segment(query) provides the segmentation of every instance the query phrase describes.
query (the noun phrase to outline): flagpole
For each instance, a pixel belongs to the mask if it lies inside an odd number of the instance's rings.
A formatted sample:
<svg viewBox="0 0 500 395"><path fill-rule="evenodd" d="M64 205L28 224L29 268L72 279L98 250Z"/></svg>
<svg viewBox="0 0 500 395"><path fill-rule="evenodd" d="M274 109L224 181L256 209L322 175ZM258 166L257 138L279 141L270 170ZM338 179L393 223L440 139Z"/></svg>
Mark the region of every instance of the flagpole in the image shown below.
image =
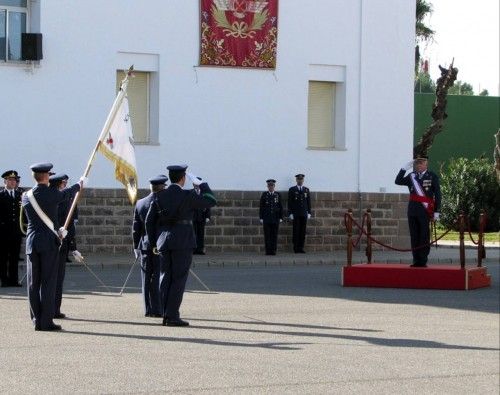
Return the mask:
<svg viewBox="0 0 500 395"><path fill-rule="evenodd" d="M133 70L133 64L128 70L125 77L122 81L120 86L120 90L114 101L114 102L103 127L100 134L97 142L90 156L86 167L82 177L87 177L89 173L96 154L102 141L102 140L108 131L113 121L117 111L123 100L126 94L129 78L132 74ZM84 186L81 186L80 191L76 193L66 219L64 225L64 229L67 229L71 220L82 191Z"/></svg>

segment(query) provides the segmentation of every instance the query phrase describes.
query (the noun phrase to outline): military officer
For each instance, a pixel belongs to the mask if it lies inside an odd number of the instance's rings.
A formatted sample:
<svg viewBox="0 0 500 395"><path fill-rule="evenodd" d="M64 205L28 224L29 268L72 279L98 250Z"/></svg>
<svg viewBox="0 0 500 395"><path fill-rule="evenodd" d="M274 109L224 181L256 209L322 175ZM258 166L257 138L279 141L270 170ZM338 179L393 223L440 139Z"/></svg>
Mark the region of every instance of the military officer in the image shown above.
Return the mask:
<svg viewBox="0 0 500 395"><path fill-rule="evenodd" d="M305 176L302 174L298 174L295 176L297 185L290 188L288 194L288 207L289 219L293 221L293 248L295 253L305 253L304 249L307 221L311 216L311 211L310 192L308 188L303 185Z"/></svg>
<svg viewBox="0 0 500 395"><path fill-rule="evenodd" d="M136 257L141 259L141 276L144 311L146 317L162 317L160 294L159 288L160 284L160 266L159 257L153 253L149 241L145 228L145 220L150 206L156 194L165 188L165 184L169 179L164 175L159 175L150 179L149 178L151 194L137 201L134 212L132 233L134 250Z"/></svg>
<svg viewBox="0 0 500 395"><path fill-rule="evenodd" d="M430 248L430 221L435 221L439 220L439 214L441 203L441 194L438 176L434 173L428 170L428 158L425 156L420 156L404 165L396 176L395 183L398 185L406 185L409 189L410 195L407 212L413 258L413 262L412 267L426 267ZM415 169L406 175L406 171Z"/></svg>
<svg viewBox="0 0 500 395"><path fill-rule="evenodd" d="M266 255L276 255L279 225L282 221L283 215L283 209L280 195L275 189L276 180L272 179L266 180L268 191L262 193L260 200L260 208L259 213L260 221L263 225L265 241L265 247Z"/></svg>
<svg viewBox="0 0 500 395"><path fill-rule="evenodd" d="M17 183L18 173L14 169L3 172L2 177L4 181L4 188L0 193L0 233L2 236L0 238L0 278L2 287L20 287L18 280L18 267L19 257L23 235L19 223L20 214L21 192L17 190Z"/></svg>
<svg viewBox="0 0 500 395"><path fill-rule="evenodd" d="M37 184L22 197L22 206L28 222L26 244L28 297L31 317L35 330L48 331L60 330L62 326L54 324L53 320L55 313L55 297L58 267L58 251L61 239L65 237L65 232L58 222L58 204L70 198L71 194L78 192L85 181L83 177L80 182L62 191L49 187L49 171L53 167L51 163L37 163L30 166Z"/></svg>
<svg viewBox="0 0 500 395"><path fill-rule="evenodd" d="M193 226L195 234L196 240L196 247L194 250L193 254L200 255L205 255L204 248L205 229L205 225L209 223L211 218L211 212L210 208L205 208L201 209L195 209L193 216ZM201 192L199 186L193 183L193 192L199 195ZM197 177L199 181L203 180L199 177Z"/></svg>
<svg viewBox="0 0 500 395"><path fill-rule="evenodd" d="M63 289L68 252L72 254L79 263L83 258L81 254L76 247L75 235L74 212L72 218L69 222L66 237L63 239L59 248L55 303L55 311L54 318L61 319L66 318L65 314L61 312L61 308ZM74 191L70 194L69 198L58 204L58 224L62 226L65 222L69 213L76 191ZM66 174L60 173L49 176L49 182L50 186L60 191L64 191L67 187L67 182L69 178Z"/></svg>
<svg viewBox="0 0 500 395"><path fill-rule="evenodd" d="M199 180L192 174L186 174L187 166L174 165L167 167L171 184L168 188L156 194L155 198L149 209L146 219L146 232L153 251L158 252L160 257L160 289L163 313L163 325L170 326L189 326L188 322L181 319L179 311L192 259L193 250L196 246L196 242L192 222L194 210L213 207L217 202L207 183ZM186 181L186 176L190 178L192 183L199 186L201 194L197 194L192 191L183 189Z"/></svg>

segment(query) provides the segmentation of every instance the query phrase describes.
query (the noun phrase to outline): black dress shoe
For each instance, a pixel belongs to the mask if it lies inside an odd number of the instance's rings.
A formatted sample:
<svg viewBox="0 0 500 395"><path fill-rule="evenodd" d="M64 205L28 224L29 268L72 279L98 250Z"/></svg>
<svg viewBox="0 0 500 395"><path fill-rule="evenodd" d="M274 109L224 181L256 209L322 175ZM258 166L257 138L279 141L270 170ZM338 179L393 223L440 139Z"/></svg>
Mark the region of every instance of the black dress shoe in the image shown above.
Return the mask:
<svg viewBox="0 0 500 395"><path fill-rule="evenodd" d="M62 319L66 318L66 315L63 313L56 313L54 316L54 318L58 319Z"/></svg>
<svg viewBox="0 0 500 395"><path fill-rule="evenodd" d="M45 328L39 327L41 328L37 329L36 328L35 326L35 330L42 331L58 331L62 329L63 328L59 325L53 323L49 326Z"/></svg>
<svg viewBox="0 0 500 395"><path fill-rule="evenodd" d="M299 250L298 253L307 253L303 250Z"/></svg>
<svg viewBox="0 0 500 395"><path fill-rule="evenodd" d="M146 312L145 317L149 317L160 318L162 317L162 314L158 313L147 313Z"/></svg>
<svg viewBox="0 0 500 395"><path fill-rule="evenodd" d="M425 264L413 264L409 266L412 267L421 267L425 268L428 266Z"/></svg>
<svg viewBox="0 0 500 395"><path fill-rule="evenodd" d="M166 320L166 326L171 326L182 327L189 326L189 322L183 320L179 318L180 319L172 320Z"/></svg>

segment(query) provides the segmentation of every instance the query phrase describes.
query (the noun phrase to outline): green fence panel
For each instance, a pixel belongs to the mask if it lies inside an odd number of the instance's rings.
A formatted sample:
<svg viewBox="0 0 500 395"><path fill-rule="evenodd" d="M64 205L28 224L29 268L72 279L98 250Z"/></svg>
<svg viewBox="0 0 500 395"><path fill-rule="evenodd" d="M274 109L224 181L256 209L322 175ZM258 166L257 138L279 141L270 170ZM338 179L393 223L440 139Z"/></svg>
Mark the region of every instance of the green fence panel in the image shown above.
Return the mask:
<svg viewBox="0 0 500 395"><path fill-rule="evenodd" d="M450 158L465 157L470 159L483 157L490 158L493 162L493 151L495 143L494 135L500 127L500 97L494 97L449 95L448 100L447 111L448 117L445 121L443 131L437 135L429 152L430 166L437 171L439 165L447 162ZM414 143L417 144L423 134L432 122L431 113L435 98L434 94L415 93L414 98Z"/></svg>

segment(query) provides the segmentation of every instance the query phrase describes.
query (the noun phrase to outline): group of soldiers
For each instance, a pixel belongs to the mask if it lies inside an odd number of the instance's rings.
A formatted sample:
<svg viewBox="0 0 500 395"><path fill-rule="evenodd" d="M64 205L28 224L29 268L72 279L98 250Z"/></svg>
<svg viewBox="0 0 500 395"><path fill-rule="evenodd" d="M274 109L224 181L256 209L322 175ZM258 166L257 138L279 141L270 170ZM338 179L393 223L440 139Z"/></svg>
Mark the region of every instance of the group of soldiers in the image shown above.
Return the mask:
<svg viewBox="0 0 500 395"><path fill-rule="evenodd" d="M15 185L19 183L20 178L15 170L3 172L4 188L0 193L0 224L6 245L2 244L2 255L0 263L2 278L2 286L21 286L18 277L18 263L24 229L26 223L26 250L27 288L31 319L36 331L60 330L61 326L54 323L53 319L66 317L61 311L63 284L68 251L71 251L76 260L83 259L76 247L74 236L74 223L72 218L69 219L67 229L61 226L65 222L71 202L84 181L67 188L68 175L51 173L52 163L37 163L30 166L36 185L25 194Z"/></svg>
<svg viewBox="0 0 500 395"><path fill-rule="evenodd" d="M18 277L18 264L23 234L23 222L27 223L26 236L27 286L31 320L36 331L50 331L62 329L52 320L66 317L61 311L62 289L68 252L78 261L84 260L76 248L72 202L87 180L83 176L77 184L67 187L68 175L51 173L52 163L38 163L30 166L36 185L25 194L19 187L20 177L14 169L3 173L4 186L0 193L0 229L2 233L0 252L0 277L2 287L21 286ZM134 212L132 235L136 260L140 260L142 271L142 286L145 316L161 318L164 326L189 326L188 322L180 318L180 308L193 254L204 254L204 227L210 220L210 208L218 203L207 182L187 171L187 165L168 166L168 176L160 175L149 180L151 193L137 202ZM438 177L427 169L427 158L420 157L405 164L396 177L395 184L408 186L410 193L408 212L414 267L426 267L429 250L429 222L438 220L441 197ZM304 186L304 174L296 174L296 184L288 190L288 217L293 223L293 249L295 253L304 253L304 244L307 221L311 216L311 199L309 189ZM264 230L266 255L276 255L279 225L285 218L280 194L275 191L276 179L267 179L267 192L261 194L259 217ZM193 184L193 189L186 189L187 178Z"/></svg>
<svg viewBox="0 0 500 395"><path fill-rule="evenodd" d="M216 199L207 183L190 173L186 173L187 165L173 165L167 167L169 176L160 175L149 180L151 193L137 202L134 212L133 227L133 239L136 258L141 260L142 276L142 285L145 316L162 318L162 326L188 327L189 323L180 317L180 308L192 260L193 253L203 252L203 246L198 245L194 230L203 231L204 224L210 219L209 209L217 204ZM190 180L194 187L193 189L185 189L186 179ZM167 188L165 184L169 178L171 183ZM199 223L194 228L194 221Z"/></svg>
<svg viewBox="0 0 500 395"><path fill-rule="evenodd" d="M292 239L293 243L293 249L295 253L305 253L304 249L307 221L311 216L311 199L309 189L303 185L304 181L304 174L298 174L295 176L297 184L289 189L288 194L288 217L293 223L293 235ZM266 255L276 255L279 225L284 219L283 208L281 200L281 195L275 191L276 180L272 179L266 180L268 191L261 194L260 202L259 217L264 230L265 246L265 251Z"/></svg>

